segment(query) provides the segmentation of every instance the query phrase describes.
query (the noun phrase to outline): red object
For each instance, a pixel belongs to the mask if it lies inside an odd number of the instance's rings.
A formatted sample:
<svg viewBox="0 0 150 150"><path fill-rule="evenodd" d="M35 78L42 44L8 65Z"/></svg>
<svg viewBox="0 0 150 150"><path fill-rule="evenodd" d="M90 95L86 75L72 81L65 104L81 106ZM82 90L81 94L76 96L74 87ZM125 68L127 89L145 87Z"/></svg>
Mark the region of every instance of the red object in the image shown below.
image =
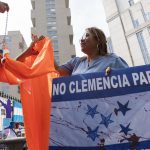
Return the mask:
<svg viewBox="0 0 150 150"><path fill-rule="evenodd" d="M54 66L53 50L51 41L47 38L45 38L39 41L38 41L33 45L32 50L38 52L36 55L31 53L32 54L28 55L24 53L24 57L25 59L17 61L12 59L7 56L4 64L0 66L0 82L6 82L12 84L19 84L20 86L21 94L21 98L23 109L24 121L26 136L28 147L29 150L48 150L49 139L50 119L51 94L52 86L52 80L54 77L58 77L58 74L55 69Z"/></svg>

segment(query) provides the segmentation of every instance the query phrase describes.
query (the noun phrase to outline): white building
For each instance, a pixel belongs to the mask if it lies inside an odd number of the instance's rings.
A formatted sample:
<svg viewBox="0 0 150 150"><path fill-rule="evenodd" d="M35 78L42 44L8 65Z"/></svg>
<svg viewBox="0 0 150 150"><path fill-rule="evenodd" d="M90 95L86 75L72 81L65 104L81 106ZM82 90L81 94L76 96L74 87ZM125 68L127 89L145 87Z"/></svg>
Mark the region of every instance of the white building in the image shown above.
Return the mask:
<svg viewBox="0 0 150 150"><path fill-rule="evenodd" d="M110 51L112 51L116 53L122 57L127 61L130 66L134 66L148 64L150 63L150 0L140 0L136 3L132 0L103 0L104 7L106 15L107 22L109 27L110 35L109 42L108 42L110 46L109 47Z"/></svg>
<svg viewBox="0 0 150 150"><path fill-rule="evenodd" d="M71 24L71 17L69 5L69 0L31 0L33 10L31 12L31 17L33 25L32 29L31 30L32 33L37 35L40 36L42 35L50 37L53 41L54 53L55 59L59 65L65 62L75 56L75 47L73 44L73 32Z"/></svg>
<svg viewBox="0 0 150 150"><path fill-rule="evenodd" d="M25 50L27 49L27 46L23 37L20 31L9 31L7 36L6 37L6 42L8 46L10 52L10 56L11 58L15 58L19 55ZM1 83L0 81L0 91L4 91L3 92L13 96L14 98L15 96L18 100L20 97L20 93L19 89L17 85L10 85L6 83ZM0 37L0 40L1 42L4 36L2 34Z"/></svg>

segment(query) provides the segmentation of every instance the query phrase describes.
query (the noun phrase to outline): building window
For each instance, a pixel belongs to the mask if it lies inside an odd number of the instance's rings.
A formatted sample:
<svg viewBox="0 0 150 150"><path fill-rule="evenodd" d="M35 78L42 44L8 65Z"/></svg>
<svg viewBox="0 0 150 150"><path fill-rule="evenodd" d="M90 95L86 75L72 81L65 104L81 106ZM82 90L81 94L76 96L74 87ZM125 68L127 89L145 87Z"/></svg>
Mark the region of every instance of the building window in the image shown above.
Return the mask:
<svg viewBox="0 0 150 150"><path fill-rule="evenodd" d="M18 92L20 95L20 86L18 86Z"/></svg>
<svg viewBox="0 0 150 150"><path fill-rule="evenodd" d="M60 65L60 61L58 60L56 60L57 65Z"/></svg>
<svg viewBox="0 0 150 150"><path fill-rule="evenodd" d="M10 36L6 36L6 42L8 43L12 42L12 38Z"/></svg>
<svg viewBox="0 0 150 150"><path fill-rule="evenodd" d="M55 8L55 4L46 4L46 9L48 9Z"/></svg>
<svg viewBox="0 0 150 150"><path fill-rule="evenodd" d="M71 59L72 58L76 57L76 55L71 55Z"/></svg>
<svg viewBox="0 0 150 150"><path fill-rule="evenodd" d="M129 5L132 6L134 5L134 0L129 0Z"/></svg>
<svg viewBox="0 0 150 150"><path fill-rule="evenodd" d="M111 39L109 37L109 40L107 42L108 49L110 53L113 53L114 51Z"/></svg>
<svg viewBox="0 0 150 150"><path fill-rule="evenodd" d="M150 12L146 12L148 13L145 13L145 16L146 20L150 20Z"/></svg>
<svg viewBox="0 0 150 150"><path fill-rule="evenodd" d="M46 9L46 14L49 15L50 15L52 11L54 13L55 12L55 8L49 8L51 9Z"/></svg>
<svg viewBox="0 0 150 150"><path fill-rule="evenodd" d="M33 27L36 27L36 19L34 18L32 18L32 21Z"/></svg>
<svg viewBox="0 0 150 150"><path fill-rule="evenodd" d="M65 0L66 9L67 8L69 8L69 0Z"/></svg>
<svg viewBox="0 0 150 150"><path fill-rule="evenodd" d="M50 30L48 31L52 30L56 30L57 29L56 26L47 26L47 30Z"/></svg>
<svg viewBox="0 0 150 150"><path fill-rule="evenodd" d="M10 89L10 88L9 84L5 83L4 82L1 86L1 90L5 93L9 93Z"/></svg>
<svg viewBox="0 0 150 150"><path fill-rule="evenodd" d="M138 43L139 41L140 48L142 52L143 57L145 62L145 64L149 64L150 62L150 56L147 49L143 35L142 31L141 33L140 31L138 34L137 32Z"/></svg>
<svg viewBox="0 0 150 150"><path fill-rule="evenodd" d="M56 17L56 12L52 12L48 11L47 17Z"/></svg>
<svg viewBox="0 0 150 150"><path fill-rule="evenodd" d="M49 25L55 25L56 23L56 21L52 21L47 23Z"/></svg>
<svg viewBox="0 0 150 150"><path fill-rule="evenodd" d="M59 57L60 56L54 56L55 60L58 65L60 64Z"/></svg>
<svg viewBox="0 0 150 150"><path fill-rule="evenodd" d="M50 11L55 12L55 8L51 8L53 9L50 9Z"/></svg>
<svg viewBox="0 0 150 150"><path fill-rule="evenodd" d="M139 21L136 19L137 20L133 20L133 24L134 28L140 27L139 26Z"/></svg>
<svg viewBox="0 0 150 150"><path fill-rule="evenodd" d="M49 22L57 20L56 19L56 17L47 17L47 21Z"/></svg>
<svg viewBox="0 0 150 150"><path fill-rule="evenodd" d="M55 17L56 16L56 12L52 12L48 9L49 10L46 9L47 18L48 17Z"/></svg>
<svg viewBox="0 0 150 150"><path fill-rule="evenodd" d="M20 42L19 43L19 49L24 49L24 43Z"/></svg>
<svg viewBox="0 0 150 150"><path fill-rule="evenodd" d="M59 51L54 51L54 56L59 56Z"/></svg>
<svg viewBox="0 0 150 150"><path fill-rule="evenodd" d="M59 53L59 51L54 49L54 53L57 52L55 53Z"/></svg>
<svg viewBox="0 0 150 150"><path fill-rule="evenodd" d="M54 51L57 52L58 52L58 40L54 39L56 40L53 40Z"/></svg>
<svg viewBox="0 0 150 150"><path fill-rule="evenodd" d="M67 24L70 25L71 25L71 16L67 16Z"/></svg>
<svg viewBox="0 0 150 150"><path fill-rule="evenodd" d="M58 40L55 39L54 41L53 39L53 43L54 45L58 45Z"/></svg>
<svg viewBox="0 0 150 150"><path fill-rule="evenodd" d="M149 36L150 34L150 25L148 28Z"/></svg>
<svg viewBox="0 0 150 150"><path fill-rule="evenodd" d="M69 35L70 44L72 45L73 43L73 35Z"/></svg>
<svg viewBox="0 0 150 150"><path fill-rule="evenodd" d="M48 31L48 35L52 36L57 34L57 31Z"/></svg>
<svg viewBox="0 0 150 150"><path fill-rule="evenodd" d="M35 1L33 1L31 2L33 10L35 9Z"/></svg>
<svg viewBox="0 0 150 150"><path fill-rule="evenodd" d="M55 0L46 0L46 3L53 4L55 4Z"/></svg>
<svg viewBox="0 0 150 150"><path fill-rule="evenodd" d="M52 36L51 35L51 39L55 40L53 39L58 39L58 36L56 35Z"/></svg>
<svg viewBox="0 0 150 150"><path fill-rule="evenodd" d="M53 44L54 50L56 52L58 52L58 42L54 42L56 40L53 40Z"/></svg>
<svg viewBox="0 0 150 150"><path fill-rule="evenodd" d="M54 26L50 28L52 29L50 30L55 30L56 28L56 26Z"/></svg>

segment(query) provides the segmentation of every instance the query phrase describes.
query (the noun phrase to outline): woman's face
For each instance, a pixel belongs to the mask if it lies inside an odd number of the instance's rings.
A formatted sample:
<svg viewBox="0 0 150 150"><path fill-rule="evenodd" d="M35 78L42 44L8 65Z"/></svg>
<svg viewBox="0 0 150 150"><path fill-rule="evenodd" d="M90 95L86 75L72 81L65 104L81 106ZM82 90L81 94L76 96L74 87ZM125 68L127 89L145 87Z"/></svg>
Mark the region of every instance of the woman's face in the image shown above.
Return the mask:
<svg viewBox="0 0 150 150"><path fill-rule="evenodd" d="M89 54L94 53L95 50L97 50L97 42L94 36L87 30L82 37L81 41L80 42L82 52L83 52L88 55Z"/></svg>

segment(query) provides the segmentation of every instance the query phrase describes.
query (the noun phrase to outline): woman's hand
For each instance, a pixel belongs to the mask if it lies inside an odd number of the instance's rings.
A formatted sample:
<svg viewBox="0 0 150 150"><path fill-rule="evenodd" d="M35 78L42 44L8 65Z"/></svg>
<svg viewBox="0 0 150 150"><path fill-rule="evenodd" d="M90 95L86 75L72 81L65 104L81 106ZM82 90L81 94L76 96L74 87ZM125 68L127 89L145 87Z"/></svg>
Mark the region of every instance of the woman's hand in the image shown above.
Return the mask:
<svg viewBox="0 0 150 150"><path fill-rule="evenodd" d="M4 13L6 10L8 12L9 11L9 7L7 3L1 2L0 3L0 13Z"/></svg>
<svg viewBox="0 0 150 150"><path fill-rule="evenodd" d="M19 61L24 61L26 57L33 55L37 55L39 52L34 50L33 48L37 41L41 40L46 37L42 36L38 37L37 35L32 34L32 41L28 49L15 59Z"/></svg>
<svg viewBox="0 0 150 150"><path fill-rule="evenodd" d="M5 57L2 56L2 54L0 54L0 67L2 67L4 62L5 62Z"/></svg>
<svg viewBox="0 0 150 150"><path fill-rule="evenodd" d="M45 38L43 35L39 37L36 35L32 34L32 42L30 46L31 48L32 50L32 48L36 42L37 42ZM40 52L33 50L30 52L34 55L36 55Z"/></svg>
<svg viewBox="0 0 150 150"><path fill-rule="evenodd" d="M36 35L32 34L32 43L34 43L41 40L45 38L43 35L39 37Z"/></svg>

